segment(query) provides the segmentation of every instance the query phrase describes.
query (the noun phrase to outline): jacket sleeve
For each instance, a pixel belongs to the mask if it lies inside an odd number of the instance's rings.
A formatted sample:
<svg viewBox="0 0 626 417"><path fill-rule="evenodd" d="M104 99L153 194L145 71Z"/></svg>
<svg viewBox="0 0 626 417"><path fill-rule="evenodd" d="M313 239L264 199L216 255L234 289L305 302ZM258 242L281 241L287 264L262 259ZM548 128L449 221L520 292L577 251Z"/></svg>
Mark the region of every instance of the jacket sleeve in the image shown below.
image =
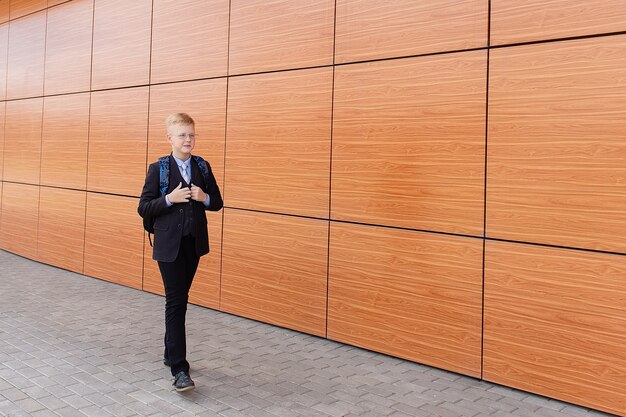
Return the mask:
<svg viewBox="0 0 626 417"><path fill-rule="evenodd" d="M158 163L154 163L149 166L141 196L139 200L138 211L139 215L143 218L150 217L157 217L168 212L169 208L165 200L165 196L160 196L159 168Z"/></svg>
<svg viewBox="0 0 626 417"><path fill-rule="evenodd" d="M219 211L223 206L223 202L221 194L213 173L210 164L207 163L208 173L208 179L207 190L204 192L210 196L210 202L208 207L206 207L206 210L213 211Z"/></svg>

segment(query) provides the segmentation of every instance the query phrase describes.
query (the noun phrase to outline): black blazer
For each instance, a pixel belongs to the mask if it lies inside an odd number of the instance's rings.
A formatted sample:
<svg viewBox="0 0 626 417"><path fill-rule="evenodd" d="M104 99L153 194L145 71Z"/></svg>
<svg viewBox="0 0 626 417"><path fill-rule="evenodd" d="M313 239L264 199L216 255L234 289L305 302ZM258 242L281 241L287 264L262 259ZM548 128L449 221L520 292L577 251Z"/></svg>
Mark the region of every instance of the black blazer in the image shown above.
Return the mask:
<svg viewBox="0 0 626 417"><path fill-rule="evenodd" d="M160 196L159 165L157 161L149 166L141 196L139 201L138 212L141 217L155 217L154 233L153 260L165 262L173 262L177 257L183 230L184 211L182 207L186 204L192 204L194 222L193 223L196 249L196 253L198 257L209 253L208 228L205 210L218 211L223 207L223 201L217 184L210 166L207 161L209 173L208 184L206 184L197 163L191 158L192 183L202 188L205 193L210 196L210 204L207 208L203 203L191 200L187 203L175 203L168 208L164 196ZM170 155L169 160L170 164L169 194L181 182L185 185L174 158Z"/></svg>

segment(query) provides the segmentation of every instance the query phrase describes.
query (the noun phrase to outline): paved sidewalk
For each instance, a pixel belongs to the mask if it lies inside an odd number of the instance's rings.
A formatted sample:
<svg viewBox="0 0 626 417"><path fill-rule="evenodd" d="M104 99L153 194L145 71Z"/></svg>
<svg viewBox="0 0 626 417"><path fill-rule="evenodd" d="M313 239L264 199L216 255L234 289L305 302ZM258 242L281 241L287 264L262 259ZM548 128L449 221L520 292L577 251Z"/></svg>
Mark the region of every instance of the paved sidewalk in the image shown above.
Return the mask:
<svg viewBox="0 0 626 417"><path fill-rule="evenodd" d="M187 322L189 359L197 389L183 395L172 390L170 372L161 363L164 300L158 296L40 264L0 250L0 416L222 416L285 417L308 416L443 416L518 416L564 417L569 416L605 416L609 415L410 362L200 307L189 306Z"/></svg>

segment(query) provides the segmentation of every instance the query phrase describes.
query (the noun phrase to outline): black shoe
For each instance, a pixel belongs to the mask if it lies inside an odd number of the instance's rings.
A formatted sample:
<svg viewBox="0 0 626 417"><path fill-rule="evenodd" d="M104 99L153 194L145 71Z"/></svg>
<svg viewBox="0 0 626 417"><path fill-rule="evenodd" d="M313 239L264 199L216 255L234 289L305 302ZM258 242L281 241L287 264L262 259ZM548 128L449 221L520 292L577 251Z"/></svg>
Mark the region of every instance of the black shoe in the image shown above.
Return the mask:
<svg viewBox="0 0 626 417"><path fill-rule="evenodd" d="M191 379L188 373L184 371L180 371L175 375L174 384L176 391L181 392L191 390L195 388L195 384Z"/></svg>
<svg viewBox="0 0 626 417"><path fill-rule="evenodd" d="M170 363L168 358L163 358L163 364L168 367L170 367Z"/></svg>

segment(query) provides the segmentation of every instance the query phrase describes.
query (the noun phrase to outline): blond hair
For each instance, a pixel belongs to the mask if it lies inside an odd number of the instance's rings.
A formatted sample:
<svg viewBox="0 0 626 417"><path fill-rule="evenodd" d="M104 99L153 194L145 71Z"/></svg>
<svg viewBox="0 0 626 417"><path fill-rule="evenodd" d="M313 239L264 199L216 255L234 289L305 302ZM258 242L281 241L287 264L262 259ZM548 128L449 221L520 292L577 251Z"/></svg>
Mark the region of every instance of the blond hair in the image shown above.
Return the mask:
<svg viewBox="0 0 626 417"><path fill-rule="evenodd" d="M195 126L194 119L185 113L175 113L169 115L166 120L166 126L168 129L172 126L179 125L190 125Z"/></svg>

